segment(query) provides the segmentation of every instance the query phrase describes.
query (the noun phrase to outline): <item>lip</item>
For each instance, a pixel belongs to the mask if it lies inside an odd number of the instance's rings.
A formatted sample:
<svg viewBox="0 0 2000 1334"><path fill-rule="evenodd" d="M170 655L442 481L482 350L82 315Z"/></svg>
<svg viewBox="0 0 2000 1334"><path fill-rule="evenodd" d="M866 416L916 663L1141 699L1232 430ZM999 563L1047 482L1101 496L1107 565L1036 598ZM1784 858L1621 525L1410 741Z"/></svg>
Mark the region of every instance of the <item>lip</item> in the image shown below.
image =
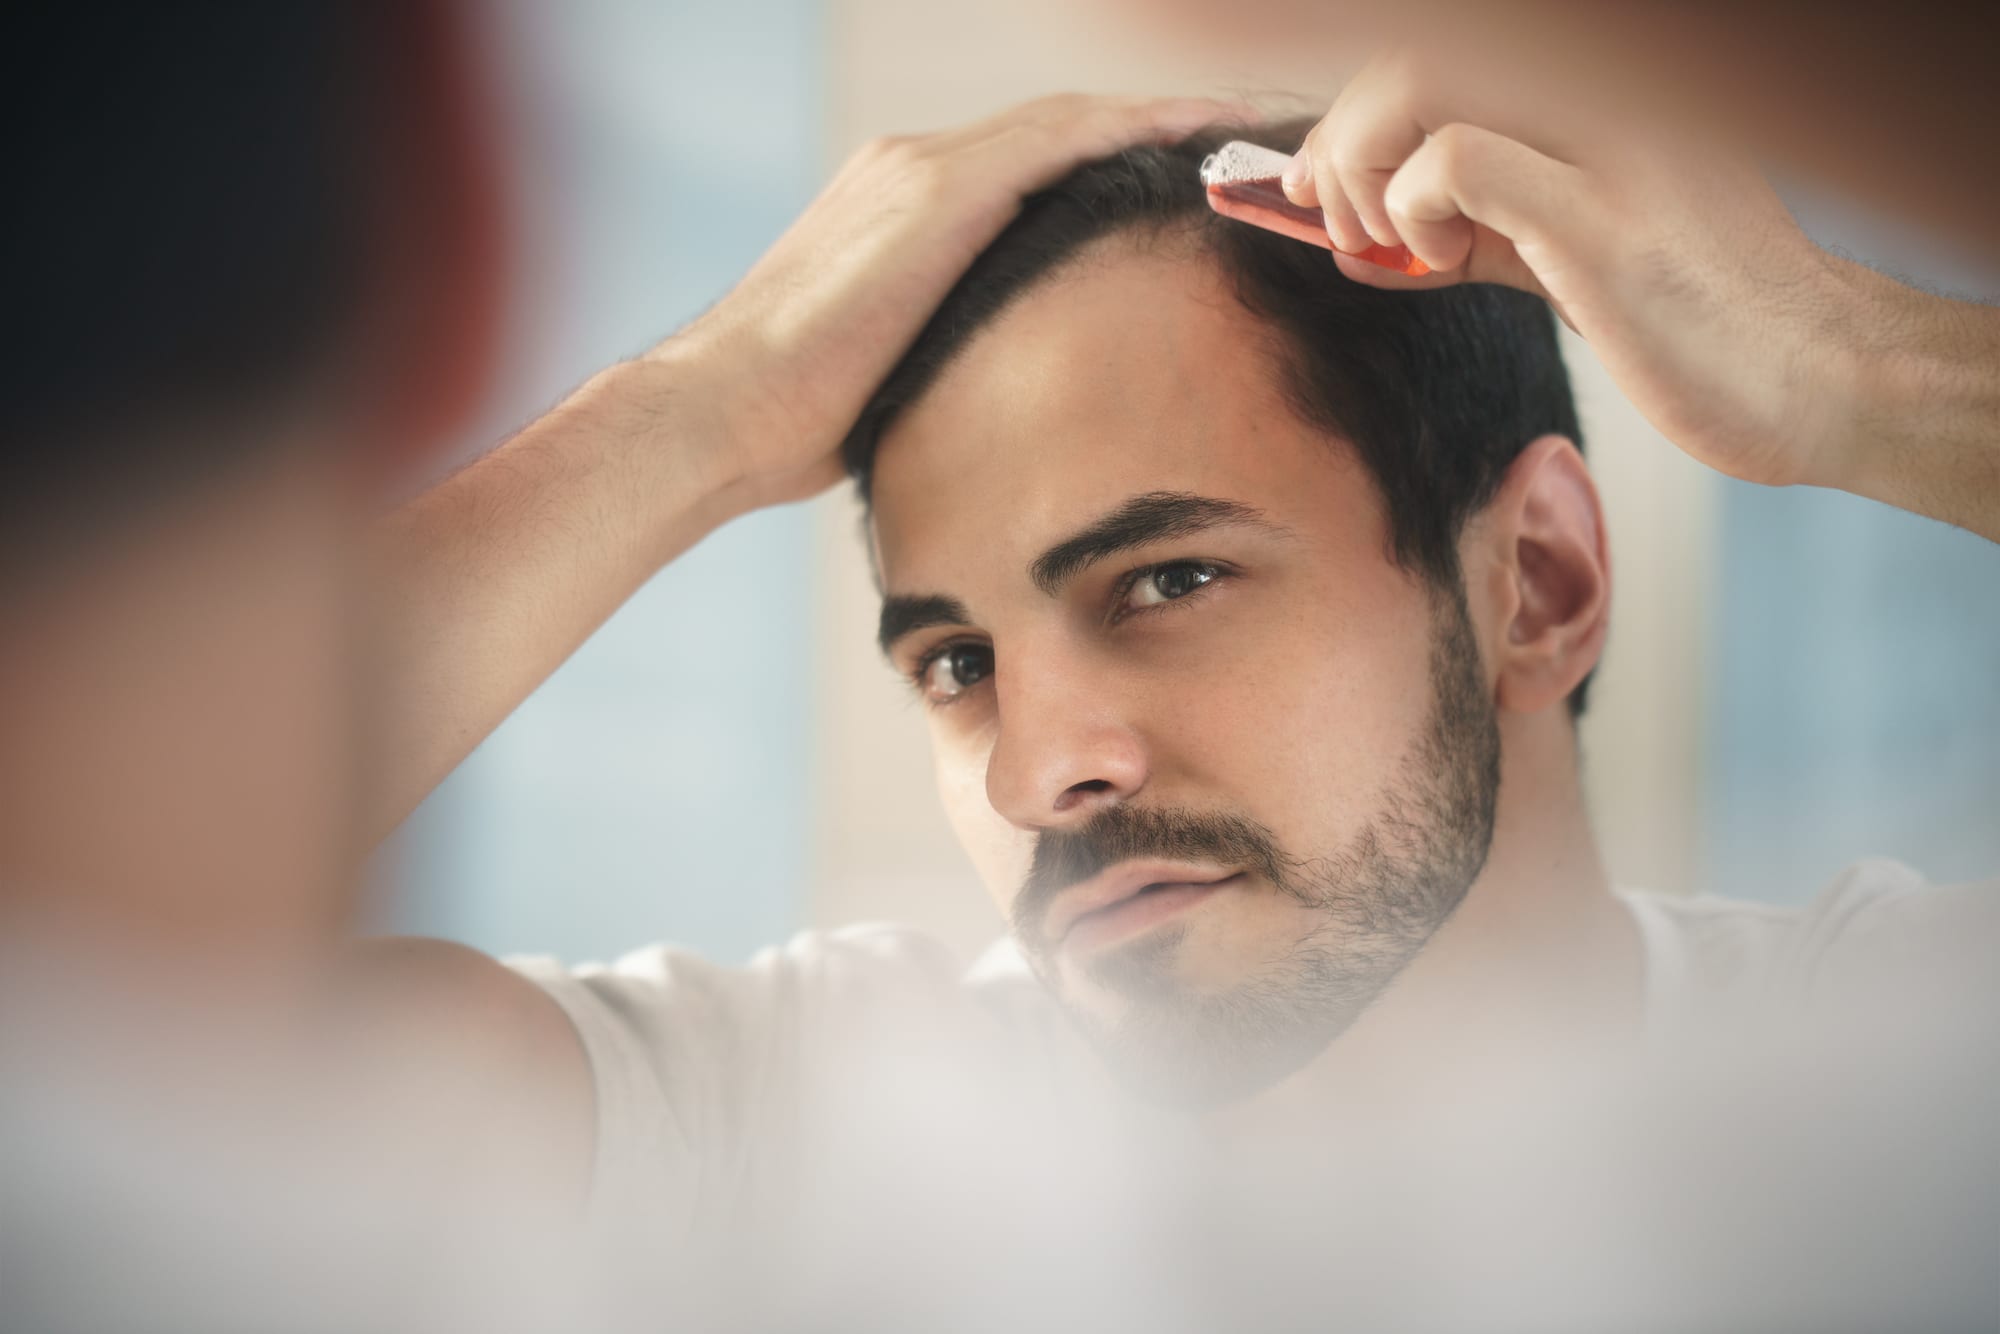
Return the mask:
<svg viewBox="0 0 2000 1334"><path fill-rule="evenodd" d="M1051 907L1047 928L1050 941L1056 946L1099 946L1120 939L1177 913L1225 883L1238 879L1243 872L1224 867L1172 861L1133 861L1117 864L1061 893Z"/></svg>

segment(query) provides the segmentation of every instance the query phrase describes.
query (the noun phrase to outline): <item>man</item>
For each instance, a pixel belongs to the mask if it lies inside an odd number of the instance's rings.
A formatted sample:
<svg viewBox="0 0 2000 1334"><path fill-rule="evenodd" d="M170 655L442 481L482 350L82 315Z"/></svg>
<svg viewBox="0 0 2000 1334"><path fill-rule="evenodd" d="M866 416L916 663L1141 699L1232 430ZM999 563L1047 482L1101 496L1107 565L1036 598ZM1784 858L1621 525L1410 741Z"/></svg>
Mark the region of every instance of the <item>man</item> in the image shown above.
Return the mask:
<svg viewBox="0 0 2000 1334"><path fill-rule="evenodd" d="M1469 288L1418 301L1387 299L1329 272L1322 253L1214 217L1196 178L1214 134L1081 171L1039 200L974 266L864 414L845 452L874 509L885 652L928 702L946 804L1031 962L1117 1065L1196 1097L1242 1096L1310 1061L1373 1004L1370 1030L1429 990L1415 980L1380 995L1428 943L1427 974L1455 988L1489 950L1521 967L1498 1004L1607 1012L1631 1005L1631 930L1608 900L1582 805L1570 725L1606 632L1610 589L1601 516L1575 446L1580 434L1547 308L1500 289ZM1304 127L1278 126L1261 137L1294 142ZM1432 936L1458 910L1449 940Z"/></svg>
<svg viewBox="0 0 2000 1334"><path fill-rule="evenodd" d="M1789 1007L1833 1017L1869 1053L1910 975L1865 976L1896 957L1928 960L1919 1033L1943 1052L1906 1086L1978 1099L1956 1083L1968 1038L1999 1015L1979 961L2000 905L1990 888L1929 889L1888 863L1856 867L1806 912L1611 893L1582 802L1573 724L1610 623L1609 549L1545 304L1489 285L1415 294L1374 291L1313 248L1212 216L1196 174L1203 155L1231 135L1296 145L1302 125L1216 129L1085 166L1036 196L970 267L841 436L841 457L870 500L884 651L927 710L946 811L1014 931L967 979L923 939L887 928L804 936L737 971L663 948L578 973L521 963L574 1028L519 1047L524 1079L588 1064L594 1191L607 1210L668 1216L660 1238L776 1237L840 1255L855 1236L905 1238L884 1200L908 1194L933 1234L956 1234L970 1199L1061 1190L1062 1211L1032 1211L1004 1240L1082 1242L1080 1179L1125 1202L1160 1146L1115 1114L1107 1127L1070 1102L1052 1119L1022 1092L1107 1067L1145 1100L1193 1111L1203 1147L1173 1149L1152 1188L1209 1152L1310 1142L1258 1208L1319 1196L1329 1164L1359 1144L1388 1161L1459 1179L1468 1118L1511 1147L1546 1108L1654 1037L1715 1042ZM1892 399L1896 381L1843 384L1851 364L1833 344L1821 375L1742 387L1769 396L1764 416L1725 415L1690 441L1745 439L1803 471L1795 429L1823 447L1831 391ZM1726 219L1762 262L1822 263L1769 195L1741 195ZM1796 1185L1726 1152L1694 1162L1676 1184L1710 1209L1718 1182L1785 1201ZM744 319L767 273L655 355L687 374ZM1691 363L1654 356L1651 410L1690 410L1725 358L1706 346ZM455 968L468 1017L513 989L490 965L401 946L399 969ZM1962 400L1923 398L1944 463L1979 426L1983 387ZM726 471L727 486L770 485L813 462L801 440L790 455ZM1939 505L1985 532L1997 516L1992 489L1945 487ZM656 493L678 522L703 522L715 504L696 487ZM1764 309L1753 354L1783 358L1793 329ZM1764 1122L1763 1086L1724 1085L1746 1128ZM1476 1250L1442 1208L1427 1218L1441 1254ZM595 420L616 420L619 372L584 391ZM1776 1230L1763 1218L1727 1235L1755 1255ZM1371 1255L1340 1223L1314 1214L1311 1228ZM1560 308L1587 330L1599 305L1586 293ZM1933 1298L1954 1301L1969 1270L1953 1262ZM788 404L766 438L829 439L794 427ZM1541 1189L1566 1198L1578 1172L1550 1169ZM1092 1145L1102 1178L1076 1170L1075 1145ZM468 507L482 480L477 467L453 483ZM1837 292L1866 277L1834 266Z"/></svg>
<svg viewBox="0 0 2000 1334"><path fill-rule="evenodd" d="M157 1034L205 1033L231 1054L225 1068L241 1074L243 1052L260 1061L269 1045L232 1046L219 1020L265 1019L320 983L318 943L339 912L337 803L317 799L312 783L326 780L349 729L340 719L344 683L318 650L338 640L346 589L339 576L341 467L328 441L362 435L362 426L308 410L309 391L271 413L287 430L257 431L244 408L274 379L224 356L215 364L243 373L208 396L166 393L113 402L145 410L107 424L84 413L87 430L77 430L81 369L99 369L88 356L52 357L73 376L59 387L76 391L22 429L20 438L55 444L38 457L88 498L93 470L77 441L215 440L204 414L224 410L245 441L304 435L319 444L267 472L218 465L214 474L233 484L191 497L153 497L148 524L118 525L93 512L102 529L130 540L103 544L93 562L50 568L10 554L6 679L9 947L37 957L38 975L17 970L9 980L32 996L73 998L112 978L124 982L121 1004L86 1012L77 1032L95 1043L87 1052L135 1076L140 1091L240 1088L156 1073L134 1060ZM390 656L392 722L367 824L377 830L395 821L643 578L715 524L750 507L805 495L837 477L836 449L929 311L1011 217L1021 195L1055 179L1077 162L1150 138L1174 136L1219 114L1209 105L1116 105L1070 99L1024 109L984 125L922 140L879 145L852 166L731 298L686 333L640 361L610 369L490 461L462 474L397 515L380 534L382 635ZM655 1167L715 1163L715 1148L742 1156L760 1128L741 1113L783 1110L746 1092L745 1073L769 1061L780 1074L799 1047L781 1041L791 1020L855 1007L800 1007L799 1001L889 980L893 1001L917 972L956 992L942 966L909 941L874 939L809 946L747 975L730 975L669 955L638 964L624 976L590 983L542 973L544 989L460 950L415 944L380 949L361 967L366 1036L407 1054L395 1073L418 1084L442 1072L443 1097L389 1105L413 1113L410 1127L380 1144L446 1146L491 1177L495 1161L535 1174L537 1154L514 1157L522 1144L549 1149L549 1177L573 1187L593 1171L613 1190L634 1149L662 1148ZM1482 596L1493 591L1459 552L1467 590L1462 614L1401 564L1384 558L1357 589L1343 591L1379 638L1365 678L1380 686L1397 662L1422 681L1395 716L1378 720L1383 750L1352 748L1366 797L1428 796L1424 779L1482 770L1464 754L1418 756L1405 774L1398 763L1435 720L1461 740L1481 732L1454 703L1473 659L1457 652L1469 623L1481 673L1494 673L1487 704L1500 709L1504 693L1554 709L1587 671L1603 593L1533 606L1520 593L1532 543L1518 542L1497 573L1514 581L1519 605ZM1260 890L1266 928L1367 903L1368 876L1318 880L1285 860L1317 853L1262 796L1210 814L1234 817L1208 827L1210 853L1263 816L1266 850L1238 839L1230 861L1260 868L1237 888ZM1511 492L1505 482L1456 540L1486 541L1488 556L1535 528L1568 553L1558 574L1592 569L1578 535L1592 523L1586 488L1559 442L1540 445L1547 473ZM1354 993L1267 1015L1280 1021L1236 1028L1207 1024L1211 1034L1257 1034L1248 1067L1224 1063L1194 1089L1207 1097L1244 1089L1309 1056L1351 1018L1365 995ZM1097 1002L1103 1036L1119 1037L1121 994L1154 1004L1190 993L1171 974L1204 951L1185 903L1189 932L1175 949L1127 958L1128 967L1072 983L1067 961L1042 951L1043 967L1080 1007ZM889 501L901 457L921 457L899 433L883 447L876 495L888 578L926 576L927 585L890 585L899 595L952 596L982 617L1023 590L994 601L962 571L916 568L917 533L897 531ZM1459 915L1437 928L1451 895L1416 895L1402 920L1377 932L1384 949L1341 962L1370 964L1356 975L1376 981L1389 976L1428 926L1437 930L1398 976L1408 983L1441 957ZM1462 850L1483 840L1452 816L1480 808L1446 784L1447 797L1415 824L1461 856L1417 857L1431 841L1376 837L1390 864L1448 867L1420 883L1449 889L1452 872L1466 872ZM1980 441L1983 380L1926 379L1924 431L1943 418ZM1606 968L1606 976L1563 974L1522 1003L1570 1008L1585 996L1629 994L1633 973ZM1571 922L1603 947L1565 953L1565 961L1617 958L1630 926L1587 895ZM58 179L125 179L104 164L146 159L123 136L106 133L94 152L50 168ZM1192 570L1159 571L1140 601L1174 603L1214 583L1226 561L1210 553ZM1914 329L1959 328L1958 348L1981 348L1991 326L1963 308L1935 302L1915 312ZM1037 898L1050 907L1058 879L1089 865L1090 844L1071 841L1069 859L1050 858L1023 919L1046 937L1053 918L1033 915ZM957 794L953 802L1010 842L988 859L992 867L1019 871L1029 832ZM1059 814L1113 806L1119 774L1080 776L1048 799L1082 788ZM1224 328L1240 317L1216 291L1197 288L1165 308L1178 318L1201 306ZM1899 385L1852 385L1883 411L1861 418L1870 431L1892 436ZM736 1185L723 1171L667 1183L691 1209ZM1523 761L1559 776L1566 759L1501 745L1502 786ZM1513 653L1509 626L1530 610L1558 631ZM1923 448L1896 449L1890 473L1920 485L1931 473ZM995 643L993 689L1003 691L1015 658L1000 648L998 620L965 625ZM1369 1046L1357 1023L1324 1051L1360 1063ZM445 362L465 353L466 329L445 322L435 354ZM82 681L143 687L126 693L77 691L78 670L96 664L106 675ZM320 1116L353 1106L319 1068ZM153 344L103 339L153 372ZM1358 481L1341 497L1365 523L1371 491ZM1338 471L1343 445L1315 437L1317 463ZM158 644L189 650L226 645L232 652L184 658L147 652ZM1508 643L1498 654L1525 669L1502 692L1494 635ZM131 88L148 69L179 75L183 64L133 59ZM200 1023L125 1024L180 1007ZM255 307L233 329L239 346L257 346ZM1509 803L1495 791L1493 847L1502 847ZM999 989L1033 1004L1040 995L1018 974ZM161 631L160 608L199 608L204 617L171 616L172 634ZM223 186L251 179L233 159L217 169ZM95 776L115 774L129 786L93 797ZM447 153L415 177L434 182L449 178ZM946 663L950 675L976 676L977 654ZM302 719L317 724L305 738L289 738L278 723ZM1992 515L1992 492L1968 492L1974 515ZM1786 327L1785 312L1765 310L1755 333ZM1258 432L1297 427L1278 412L1259 419ZM37 314L54 316L65 308L51 285ZM1158 1036L1178 1043L1189 1029L1186 1023L1156 1026ZM1488 511L1509 497L1520 505L1495 526ZM916 407L902 426L914 431L939 399ZM1678 385L1681 401L1698 400L1713 384ZM271 767L311 751L329 763ZM8 494L34 503L55 492L38 487ZM1198 253L1172 281L1191 282L1201 267ZM270 123L238 114L221 120L239 128ZM138 303L164 320L175 302ZM1538 716L1530 737L1562 734ZM106 114L121 130L153 122ZM1211 915L1228 900L1214 890L1202 910ZM193 234L226 239L228 227L195 228ZM340 215L306 203L303 219ZM271 700L265 689L299 690L299 697ZM46 1005L10 1013L61 1014L65 1009ZM288 368L337 364L302 356ZM1266 662L1252 671L1283 674L1288 666ZM438 115L409 118L419 126L450 121ZM35 319L36 332L73 327ZM1372 514L1380 537L1390 523L1384 512ZM158 195L160 206L186 198L169 190ZM357 1122L367 1128L395 1124L387 1117ZM1167 326L1193 338L1198 323ZM1672 216L1699 227L1698 210ZM1318 830L1333 845L1346 830ZM120 367L120 385L143 382ZM425 1134L440 1124L452 1127L449 1137ZM146 41L133 41L132 52L154 53ZM64 192L35 191L36 198L64 199ZM1644 292L1619 294L1643 308ZM247 646L275 656L238 656ZM1100 572L1072 569L1072 582ZM1921 484L1909 503L1924 509ZM1259 861L1270 846L1284 855ZM1280 507L1266 495L1266 517ZM267 562L277 550L291 563Z"/></svg>
<svg viewBox="0 0 2000 1334"><path fill-rule="evenodd" d="M1195 170L1228 128L1084 167L1032 201L958 284L846 434L843 457L871 500L885 652L927 705L946 810L1012 927L1017 954L986 959L972 987L1040 1035L1065 1031L1033 1012L1052 998L1113 1069L1154 1097L1309 1119L1329 1105L1459 1092L1532 1059L1602 1052L1641 1031L1747 1012L1750 995L1857 964L1883 949L1939 950L1955 935L1990 932L2000 899L1983 890L1921 891L1900 867L1858 867L1806 914L1610 894L1582 802L1573 725L1611 615L1608 545L1546 308L1518 293L1473 286L1418 297L1375 292L1330 270L1320 251L1210 215ZM579 979L528 966L572 1019L595 1071L599 1162L613 1188L671 1125L695 1181L769 1149L751 1134L769 1107L813 1106L806 1035L850 1004L950 1010L959 983L926 945L892 933L805 938L738 974L658 951ZM1305 137L1299 124L1254 132L1275 146ZM1992 499L1953 495L1990 519Z"/></svg>

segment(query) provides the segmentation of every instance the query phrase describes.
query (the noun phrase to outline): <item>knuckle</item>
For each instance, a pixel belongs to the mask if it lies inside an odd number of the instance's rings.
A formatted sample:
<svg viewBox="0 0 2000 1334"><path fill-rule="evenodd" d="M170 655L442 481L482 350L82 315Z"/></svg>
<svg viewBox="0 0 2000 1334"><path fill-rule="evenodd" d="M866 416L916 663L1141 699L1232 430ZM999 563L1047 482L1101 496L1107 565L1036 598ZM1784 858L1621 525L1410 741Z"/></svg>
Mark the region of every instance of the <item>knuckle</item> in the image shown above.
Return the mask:
<svg viewBox="0 0 2000 1334"><path fill-rule="evenodd" d="M1074 119L1083 115L1096 104L1096 100L1085 94L1071 91L1045 95L1035 101L1032 105L1039 118L1061 120Z"/></svg>
<svg viewBox="0 0 2000 1334"><path fill-rule="evenodd" d="M1323 165L1329 154L1328 146L1332 133L1330 126L1333 114L1329 112L1327 117L1316 123L1307 133L1299 146L1298 152L1304 153L1309 164L1316 170Z"/></svg>
<svg viewBox="0 0 2000 1334"><path fill-rule="evenodd" d="M904 175L903 190L913 206L928 211L940 207L951 198L953 191L949 172L940 163L930 160L912 161Z"/></svg>
<svg viewBox="0 0 2000 1334"><path fill-rule="evenodd" d="M897 158L909 154L912 141L911 136L899 135L880 135L869 140L854 154L854 162L878 162Z"/></svg>
<svg viewBox="0 0 2000 1334"><path fill-rule="evenodd" d="M1345 183L1355 183L1366 181L1372 170L1366 161L1349 148L1335 149L1325 160L1335 178Z"/></svg>
<svg viewBox="0 0 2000 1334"><path fill-rule="evenodd" d="M1414 51L1406 48L1393 53L1384 59L1381 69L1384 89L1411 106L1421 100L1433 84L1424 60Z"/></svg>
<svg viewBox="0 0 2000 1334"><path fill-rule="evenodd" d="M1452 122L1441 126L1430 134L1429 141L1433 155L1440 164L1448 168L1455 168L1463 165L1475 147L1477 134L1470 126L1462 122Z"/></svg>
<svg viewBox="0 0 2000 1334"><path fill-rule="evenodd" d="M1406 222L1435 220L1428 216L1434 210L1425 202L1429 192L1416 182L1403 178L1399 178L1390 184L1384 195L1383 206L1386 213L1399 220Z"/></svg>

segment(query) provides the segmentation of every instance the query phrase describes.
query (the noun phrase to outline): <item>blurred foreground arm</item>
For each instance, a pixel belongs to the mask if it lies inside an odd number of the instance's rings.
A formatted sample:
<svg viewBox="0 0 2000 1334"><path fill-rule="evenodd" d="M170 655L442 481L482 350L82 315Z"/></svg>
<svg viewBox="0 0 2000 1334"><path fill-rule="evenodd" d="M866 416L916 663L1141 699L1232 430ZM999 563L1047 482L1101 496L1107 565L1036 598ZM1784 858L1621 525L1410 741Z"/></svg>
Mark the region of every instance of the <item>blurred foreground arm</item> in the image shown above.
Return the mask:
<svg viewBox="0 0 2000 1334"><path fill-rule="evenodd" d="M394 826L653 573L733 515L815 495L841 476L837 448L861 407L956 279L1017 212L1020 198L1082 162L1142 141L1183 136L1231 110L1206 100L1139 101L1068 96L1044 99L958 131L876 143L861 151L730 295L692 325L643 357L605 370L505 445L386 519L377 535L385 726L366 833L377 838Z"/></svg>
<svg viewBox="0 0 2000 1334"><path fill-rule="evenodd" d="M1925 294L1822 250L1804 235L1759 173L1712 147L1590 114L1555 91L1489 88L1468 75L1406 59L1378 59L1350 84L1295 158L1286 186L1295 203L1320 207L1340 250L1405 243L1437 272L1414 280L1341 255L1336 261L1352 279L1391 289L1493 281L1540 294L1591 344L1627 396L1674 444L1728 475L1769 485L1808 484L1847 490L2000 539L2000 310Z"/></svg>

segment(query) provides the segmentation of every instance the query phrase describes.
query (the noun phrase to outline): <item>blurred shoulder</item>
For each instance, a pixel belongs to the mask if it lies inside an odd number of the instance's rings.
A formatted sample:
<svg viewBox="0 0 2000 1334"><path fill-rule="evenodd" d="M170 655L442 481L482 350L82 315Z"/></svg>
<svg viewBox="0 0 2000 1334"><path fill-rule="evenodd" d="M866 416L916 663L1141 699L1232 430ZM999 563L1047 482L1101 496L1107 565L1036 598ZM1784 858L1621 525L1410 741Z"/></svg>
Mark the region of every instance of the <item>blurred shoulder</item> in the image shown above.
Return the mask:
<svg viewBox="0 0 2000 1334"><path fill-rule="evenodd" d="M592 1129L592 1084L583 1046L571 1021L543 990L491 957L461 944L426 938L383 938L355 942L345 959L341 1013L347 1044L361 1066L360 1075L415 1117L434 1120L440 1152L459 1156L471 1169L500 1170L547 1199L578 1198L589 1178Z"/></svg>

